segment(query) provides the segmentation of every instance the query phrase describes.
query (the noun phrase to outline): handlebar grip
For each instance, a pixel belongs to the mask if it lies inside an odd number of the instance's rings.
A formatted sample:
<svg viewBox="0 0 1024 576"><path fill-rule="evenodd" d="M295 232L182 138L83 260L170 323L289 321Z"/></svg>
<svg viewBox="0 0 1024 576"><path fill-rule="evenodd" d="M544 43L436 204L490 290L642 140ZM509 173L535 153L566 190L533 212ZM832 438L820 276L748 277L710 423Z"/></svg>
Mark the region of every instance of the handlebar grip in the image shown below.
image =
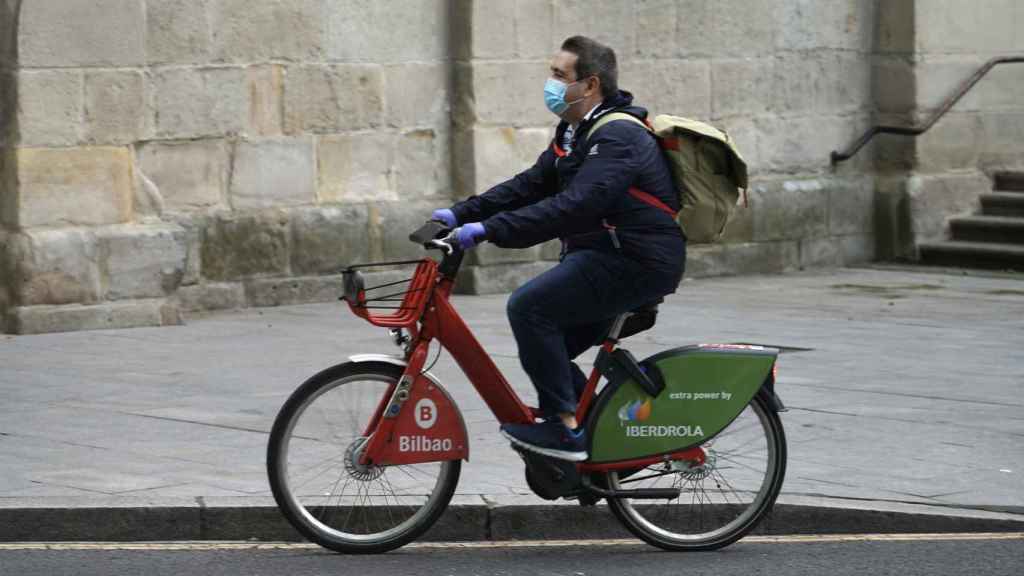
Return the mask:
<svg viewBox="0 0 1024 576"><path fill-rule="evenodd" d="M427 222L417 230L410 234L409 240L420 245L425 245L429 242L448 233L449 229L444 223L435 220L427 221Z"/></svg>

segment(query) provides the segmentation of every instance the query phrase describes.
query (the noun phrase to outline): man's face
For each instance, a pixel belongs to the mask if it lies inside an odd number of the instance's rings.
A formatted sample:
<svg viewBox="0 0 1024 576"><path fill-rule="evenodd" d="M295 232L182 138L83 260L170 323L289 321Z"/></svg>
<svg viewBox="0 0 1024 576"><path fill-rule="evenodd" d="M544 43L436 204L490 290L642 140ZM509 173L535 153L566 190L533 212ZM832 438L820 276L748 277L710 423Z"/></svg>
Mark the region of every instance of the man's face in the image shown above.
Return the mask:
<svg viewBox="0 0 1024 576"><path fill-rule="evenodd" d="M569 85L566 91L565 102L574 102L561 115L563 119L571 123L578 123L592 106L586 107L586 100L595 94L595 88L596 79L592 77L577 82L575 66L578 59L577 55L567 51L559 51L552 60L550 65L551 77Z"/></svg>

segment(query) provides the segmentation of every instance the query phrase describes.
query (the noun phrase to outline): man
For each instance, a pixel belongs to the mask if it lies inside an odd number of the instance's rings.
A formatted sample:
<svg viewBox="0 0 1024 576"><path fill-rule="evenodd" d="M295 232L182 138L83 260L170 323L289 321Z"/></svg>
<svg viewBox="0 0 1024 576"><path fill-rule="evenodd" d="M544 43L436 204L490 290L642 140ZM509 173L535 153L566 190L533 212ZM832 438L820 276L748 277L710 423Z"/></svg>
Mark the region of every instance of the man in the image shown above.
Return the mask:
<svg viewBox="0 0 1024 576"><path fill-rule="evenodd" d="M501 432L520 447L560 459L579 461L587 459L585 434L574 414L586 377L571 360L603 339L615 317L675 291L683 275L686 240L671 213L681 208L669 169L654 138L640 125L627 119L611 120L587 136L592 126L603 116L616 110L645 120L647 110L632 105L632 94L618 89L616 57L612 49L584 36L568 38L550 63L551 75L544 88L546 106L561 119L554 140L532 167L484 193L433 213L433 218L456 228L455 237L466 250L485 240L506 248L524 248L560 237L564 243L561 263L515 290L506 307L519 350L521 363L537 390L544 422L530 425L504 424Z"/></svg>

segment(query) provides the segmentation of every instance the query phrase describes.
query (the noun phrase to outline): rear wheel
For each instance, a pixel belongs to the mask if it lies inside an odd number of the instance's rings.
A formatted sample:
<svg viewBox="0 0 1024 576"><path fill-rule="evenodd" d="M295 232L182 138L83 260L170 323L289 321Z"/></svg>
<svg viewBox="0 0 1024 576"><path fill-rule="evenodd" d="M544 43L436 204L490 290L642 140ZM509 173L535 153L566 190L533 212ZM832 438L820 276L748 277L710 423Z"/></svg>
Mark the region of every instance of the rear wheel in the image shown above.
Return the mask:
<svg viewBox="0 0 1024 576"><path fill-rule="evenodd" d="M390 395L402 375L403 367L379 362L341 364L315 375L296 390L282 408L275 421L268 445L267 465L270 484L277 504L290 523L308 539L332 550L348 553L380 553L402 546L426 531L440 516L453 496L462 464L459 460L408 465L376 466L360 464L358 459L368 439L364 434L382 399Z"/></svg>
<svg viewBox="0 0 1024 576"><path fill-rule="evenodd" d="M607 474L608 486L613 489L676 488L681 491L677 498L667 501L609 499L609 506L621 522L634 534L650 544L669 550L711 550L731 544L752 530L773 505L782 485L786 463L786 446L783 428L779 417L758 394L728 427L703 446L704 462L672 461L625 473L611 472Z"/></svg>

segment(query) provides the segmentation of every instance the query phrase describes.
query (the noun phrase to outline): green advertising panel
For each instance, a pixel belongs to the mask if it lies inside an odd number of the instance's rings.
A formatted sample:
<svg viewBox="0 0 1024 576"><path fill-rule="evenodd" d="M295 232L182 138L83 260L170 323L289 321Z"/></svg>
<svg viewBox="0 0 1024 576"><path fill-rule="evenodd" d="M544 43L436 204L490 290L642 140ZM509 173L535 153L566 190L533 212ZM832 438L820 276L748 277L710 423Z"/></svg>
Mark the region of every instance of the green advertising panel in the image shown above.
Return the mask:
<svg viewBox="0 0 1024 576"><path fill-rule="evenodd" d="M591 462L606 462L637 458L680 450L705 442L726 427L745 407L757 392L769 373L778 353L776 349L748 346L693 346L662 353L648 359L660 369L666 385L664 390L654 399L630 379L603 392L596 406L596 424L592 424Z"/></svg>

